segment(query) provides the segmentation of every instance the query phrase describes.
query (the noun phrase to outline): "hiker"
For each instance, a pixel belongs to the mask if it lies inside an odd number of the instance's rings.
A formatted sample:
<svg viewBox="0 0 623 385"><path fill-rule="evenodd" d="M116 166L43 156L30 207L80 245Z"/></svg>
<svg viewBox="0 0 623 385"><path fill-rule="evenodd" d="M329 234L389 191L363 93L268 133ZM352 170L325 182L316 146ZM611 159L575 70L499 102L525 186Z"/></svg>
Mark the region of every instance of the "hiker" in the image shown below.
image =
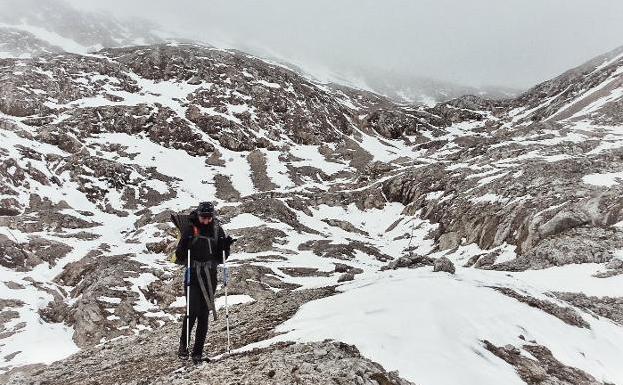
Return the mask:
<svg viewBox="0 0 623 385"><path fill-rule="evenodd" d="M184 359L188 358L189 354L187 343L187 331L191 333L196 321L197 327L191 357L194 363L201 362L208 328L209 311L212 310L215 321L217 317L214 302L214 295L217 285L217 266L223 262L223 251L225 251L225 260L229 256L231 244L236 240L230 236L226 236L215 215L214 205L210 202L201 202L195 210L188 216L189 224L180 230L181 236L175 253L177 264L187 264L188 249L190 252L190 271L186 270L184 290L188 306L188 318L184 318L178 352L178 356ZM187 297L190 288L190 298ZM190 278L190 285L187 284Z"/></svg>

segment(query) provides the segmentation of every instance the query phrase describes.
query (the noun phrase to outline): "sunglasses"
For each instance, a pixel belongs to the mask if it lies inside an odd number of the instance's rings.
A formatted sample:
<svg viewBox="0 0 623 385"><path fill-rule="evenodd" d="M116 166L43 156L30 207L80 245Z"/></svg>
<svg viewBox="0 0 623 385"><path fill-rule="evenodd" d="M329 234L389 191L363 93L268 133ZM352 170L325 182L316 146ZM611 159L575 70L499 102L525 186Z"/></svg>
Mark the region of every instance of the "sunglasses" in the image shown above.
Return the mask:
<svg viewBox="0 0 623 385"><path fill-rule="evenodd" d="M201 218L208 219L206 218L211 218L214 216L211 214L200 214L199 217Z"/></svg>

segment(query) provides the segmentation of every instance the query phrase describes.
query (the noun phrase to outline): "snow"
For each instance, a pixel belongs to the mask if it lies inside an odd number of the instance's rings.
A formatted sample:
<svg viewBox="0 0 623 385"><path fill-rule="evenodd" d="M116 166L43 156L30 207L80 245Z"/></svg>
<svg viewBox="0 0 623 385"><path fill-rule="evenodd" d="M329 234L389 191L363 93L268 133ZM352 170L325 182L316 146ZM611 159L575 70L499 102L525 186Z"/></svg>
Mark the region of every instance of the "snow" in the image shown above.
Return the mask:
<svg viewBox="0 0 623 385"><path fill-rule="evenodd" d="M82 45L73 40L64 37L56 33L46 29L26 24L15 24L15 25L0 23L0 27L19 29L30 33L39 39L49 43L50 44L61 48L67 52L79 54L85 54L88 52L89 48Z"/></svg>
<svg viewBox="0 0 623 385"><path fill-rule="evenodd" d="M121 299L119 298L111 297L101 296L97 298L100 302L101 301L113 304L117 304L121 303Z"/></svg>
<svg viewBox="0 0 623 385"><path fill-rule="evenodd" d="M29 312L27 313L16 309L20 314L19 320L28 323L26 327L15 334L2 340L2 346L0 346L0 354L4 357L15 352L19 352L9 363L14 366L19 366L37 363L49 364L79 351L79 349L72 339L73 333L73 329L60 323L56 324L52 324L45 322L38 317ZM0 366L0 373L6 370ZM32 349L33 345L37 349Z"/></svg>
<svg viewBox="0 0 623 385"><path fill-rule="evenodd" d="M566 364L585 370L599 379L617 383L623 381L623 373L618 362L623 354L623 329L606 320L584 317L591 325L591 330L571 326L552 316L490 289L487 285L502 285L539 292L544 289L567 289L570 278L566 268L526 272L527 282L523 280L524 273L510 273L459 268L456 275L434 273L428 268L421 269L381 272L340 287L342 293L303 305L294 317L278 327L276 332L285 333L270 340L247 346L245 350L279 341L317 341L329 338L356 345L363 355L382 364L388 370L398 370L402 376L416 383L430 384L485 383L523 384L512 367L485 350L481 342L486 339L497 345L513 344L519 346L524 343L518 336L523 335L549 347L556 358ZM597 278L587 278L588 269L583 269L580 280L582 285ZM568 278L555 281L554 276ZM615 280L619 286L623 279Z"/></svg>
<svg viewBox="0 0 623 385"><path fill-rule="evenodd" d="M255 83L260 84L266 86L266 87L275 89L277 88L281 88L281 85L277 83L272 82L268 82L264 80L258 80L253 83Z"/></svg>
<svg viewBox="0 0 623 385"><path fill-rule="evenodd" d="M251 168L245 153L241 153L229 150L223 148L220 150L223 154L223 158L227 164L221 171L221 173L230 177L233 187L243 196L249 195L258 192L253 183L251 176Z"/></svg>
<svg viewBox="0 0 623 385"><path fill-rule="evenodd" d="M261 226L261 225L265 224L265 221L258 217L252 214L247 213L243 213L234 217L227 223L227 227L229 230L247 227Z"/></svg>
<svg viewBox="0 0 623 385"><path fill-rule="evenodd" d="M49 302L53 299L52 295L38 289L25 279L24 275L18 275L13 271L4 267L0 267L0 283L4 286L1 290L3 299L15 299L24 302L25 306L6 309L18 312L19 316L4 325L7 332L16 331L13 335L3 338L0 347L0 358L17 352L21 352L8 362L12 366L18 366L39 363L49 363L61 359L78 351L79 349L72 340L73 329L63 324L51 324L42 320L38 311L46 307ZM23 285L24 289L13 290L8 288L4 282L12 281ZM0 373L7 371L7 359L0 367ZM18 323L24 323L22 328ZM32 349L34 345L36 349Z"/></svg>
<svg viewBox="0 0 623 385"><path fill-rule="evenodd" d="M228 295L227 300L228 306L233 306L241 304L250 303L255 301L255 299L248 295ZM186 300L184 296L180 296L182 297L177 297L175 301L168 307L172 308L186 307ZM215 305L217 310L224 309L225 305L225 296L215 297Z"/></svg>
<svg viewBox="0 0 623 385"><path fill-rule="evenodd" d="M491 193L487 193L483 195L473 198L469 200L475 203L500 203L505 202L508 200L507 199L496 194Z"/></svg>
<svg viewBox="0 0 623 385"><path fill-rule="evenodd" d="M292 161L291 164L298 167L309 166L315 167L320 169L327 174L331 175L343 170L349 166L341 163L331 162L326 159L318 150L319 146L311 145L298 145L289 149L289 152L294 156L303 160L297 161Z"/></svg>
<svg viewBox="0 0 623 385"><path fill-rule="evenodd" d="M583 183L599 186L611 187L619 184L623 182L623 172L613 172L609 173L598 174L600 173L585 175L582 179Z"/></svg>
<svg viewBox="0 0 623 385"><path fill-rule="evenodd" d="M495 262L496 264L510 261L516 258L517 256L516 252L517 246L513 245L505 244L497 248L500 252L500 253L497 257Z"/></svg>
<svg viewBox="0 0 623 385"><path fill-rule="evenodd" d="M426 194L426 200L431 201L436 200L440 198L444 195L445 191L434 191Z"/></svg>
<svg viewBox="0 0 623 385"><path fill-rule="evenodd" d="M617 88L609 92L609 94L600 98L594 101L589 105L578 112L571 117L572 118L589 115L594 112L597 111L606 104L623 98L623 88Z"/></svg>
<svg viewBox="0 0 623 385"><path fill-rule="evenodd" d="M88 140L88 143L98 144L115 143L120 143L128 147L127 153L138 154L132 158L121 157L116 161L131 165L134 164L145 167L155 167L159 173L175 176L185 182L183 184L171 183L170 187L175 188L178 194L177 198L165 202L157 208L168 208L181 211L188 208L189 201L197 201L203 196L213 197L217 191L211 183L203 183L206 181L211 182L213 177L219 172L220 168L206 165L204 161L190 155L182 150L172 149L163 147L145 138L133 136L123 133L107 133ZM164 191L164 186L152 181L155 184L150 187ZM250 175L247 183L250 183Z"/></svg>
<svg viewBox="0 0 623 385"><path fill-rule="evenodd" d="M288 174L288 170L284 163L278 159L281 152L275 151L262 150L262 152L266 158L267 174L273 183L278 186L278 190L287 190L291 188L295 187L295 183L289 178Z"/></svg>
<svg viewBox="0 0 623 385"><path fill-rule="evenodd" d="M509 172L505 172L498 174L489 176L484 178L481 178L478 183L479 186L481 187L495 180L503 177L509 174Z"/></svg>
<svg viewBox="0 0 623 385"><path fill-rule="evenodd" d="M376 136L372 136L360 130L356 126L352 126L354 130L361 139L357 139L357 141L364 151L368 152L374 159L376 161L390 162L398 158L403 157L411 158L414 154L412 148L400 140L382 139Z"/></svg>
<svg viewBox="0 0 623 385"><path fill-rule="evenodd" d="M227 302L228 306L232 306L254 302L255 300L254 298L248 295L228 295ZM218 311L225 308L225 295L215 298L215 305Z"/></svg>
<svg viewBox="0 0 623 385"><path fill-rule="evenodd" d="M124 280L132 284L131 291L138 293L139 297L138 301L133 306L136 311L141 312L149 312L154 310L155 305L148 301L145 297L142 290L147 290L147 286L158 279L157 277L150 273L141 273L138 277L124 278Z"/></svg>

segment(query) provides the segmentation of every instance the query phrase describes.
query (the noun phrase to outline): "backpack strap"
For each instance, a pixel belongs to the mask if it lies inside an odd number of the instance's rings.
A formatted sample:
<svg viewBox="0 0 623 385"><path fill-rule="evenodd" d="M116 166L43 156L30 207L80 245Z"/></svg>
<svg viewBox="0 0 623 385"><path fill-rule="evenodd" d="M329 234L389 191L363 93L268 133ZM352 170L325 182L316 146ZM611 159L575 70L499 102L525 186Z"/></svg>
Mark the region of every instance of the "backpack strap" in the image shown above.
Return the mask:
<svg viewBox="0 0 623 385"><path fill-rule="evenodd" d="M208 241L208 245L210 250L211 255L213 251L212 242L214 242L215 248L218 243L218 230L220 226L219 226L218 222L215 221L213 227L213 237L205 236L201 235L198 227L194 225L193 226L193 231L192 244L194 245L199 238L204 239Z"/></svg>
<svg viewBox="0 0 623 385"><path fill-rule="evenodd" d="M194 245L197 241L199 237L199 230L197 226L193 225L192 226L192 231L193 235L189 238L191 238L191 244Z"/></svg>
<svg viewBox="0 0 623 385"><path fill-rule="evenodd" d="M209 310L212 310L214 321L218 319L217 313L215 305L214 300L213 284L211 278L210 270L207 263L203 262L194 262L193 264L198 282L206 304ZM207 280L208 285L207 290L201 272L205 273Z"/></svg>

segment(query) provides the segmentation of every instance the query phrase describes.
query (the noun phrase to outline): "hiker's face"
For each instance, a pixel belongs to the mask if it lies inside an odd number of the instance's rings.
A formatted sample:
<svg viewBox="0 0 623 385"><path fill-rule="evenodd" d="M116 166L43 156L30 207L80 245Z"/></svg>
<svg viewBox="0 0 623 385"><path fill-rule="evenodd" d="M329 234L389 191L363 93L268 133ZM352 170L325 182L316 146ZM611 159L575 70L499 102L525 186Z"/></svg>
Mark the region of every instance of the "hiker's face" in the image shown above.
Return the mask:
<svg viewBox="0 0 623 385"><path fill-rule="evenodd" d="M212 217L210 216L199 216L199 220L201 224L208 224L212 221Z"/></svg>

